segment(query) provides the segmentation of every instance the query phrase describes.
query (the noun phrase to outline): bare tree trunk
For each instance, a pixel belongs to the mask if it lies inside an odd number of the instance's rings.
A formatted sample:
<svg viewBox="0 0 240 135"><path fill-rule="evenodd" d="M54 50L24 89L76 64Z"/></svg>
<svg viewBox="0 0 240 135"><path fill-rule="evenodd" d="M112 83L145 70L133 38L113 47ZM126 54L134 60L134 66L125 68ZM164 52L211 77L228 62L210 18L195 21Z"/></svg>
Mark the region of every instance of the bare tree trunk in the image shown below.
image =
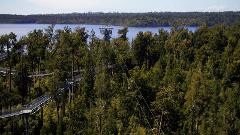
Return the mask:
<svg viewBox="0 0 240 135"><path fill-rule="evenodd" d="M162 122L163 114L163 110L160 118L159 131L158 135L159 134L161 134L162 130Z"/></svg>
<svg viewBox="0 0 240 135"><path fill-rule="evenodd" d="M57 109L57 122L59 125L59 103L56 103Z"/></svg>
<svg viewBox="0 0 240 135"><path fill-rule="evenodd" d="M73 93L74 89L74 53L73 51L72 58L72 82L73 80L72 87L72 92L71 95L73 99L74 91ZM70 103L70 105L71 105L71 104Z"/></svg>
<svg viewBox="0 0 240 135"><path fill-rule="evenodd" d="M100 134L98 135L102 135L102 119L100 114L99 117L99 132Z"/></svg>

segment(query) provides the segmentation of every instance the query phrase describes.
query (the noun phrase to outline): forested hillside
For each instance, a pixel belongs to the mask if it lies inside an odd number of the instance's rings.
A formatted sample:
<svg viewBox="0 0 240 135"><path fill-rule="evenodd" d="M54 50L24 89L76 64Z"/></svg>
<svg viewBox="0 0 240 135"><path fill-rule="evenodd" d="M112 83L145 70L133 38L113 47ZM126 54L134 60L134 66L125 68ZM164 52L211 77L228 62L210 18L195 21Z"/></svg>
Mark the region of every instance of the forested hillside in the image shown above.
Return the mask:
<svg viewBox="0 0 240 135"><path fill-rule="evenodd" d="M240 21L240 12L152 12L148 13L83 13L61 14L56 14L34 15L12 15L0 14L0 23L34 23L43 24L41 23L48 24L97 24L110 25L133 26L149 26L153 27L160 26L174 26L178 25L183 26L199 26L203 25L212 26L218 24L222 24L231 25L236 23Z"/></svg>
<svg viewBox="0 0 240 135"><path fill-rule="evenodd" d="M240 134L240 38L240 24L232 26L217 25L212 27L203 26L193 33L183 28L173 28L170 33L159 29L159 34L153 34L149 32L139 33L130 44L126 36L128 30L125 28L119 31L119 38L111 39L109 33L105 31L105 39L98 39L94 34L88 35L83 27L72 30L67 27L62 30L53 31L53 26L44 31L40 30L34 30L20 40L16 40L15 33L0 36L1 53L7 50L8 58L0 62L1 67L15 69L16 73L12 75L11 70L6 74L0 76L0 107L2 112L20 107L45 93L54 94L58 88L63 87L66 79L72 77L72 70L81 71L82 80L74 85L70 102L68 98L68 91L55 97L45 107L29 117L29 134L36 134L51 135L76 134L88 135L129 134L149 135L158 134L190 134L213 135L224 134L235 135ZM13 118L0 119L0 134L24 134L24 116L11 117ZM42 78L39 77L32 79L27 76L37 72L53 73L53 75ZM25 47L27 51L25 55L18 50Z"/></svg>

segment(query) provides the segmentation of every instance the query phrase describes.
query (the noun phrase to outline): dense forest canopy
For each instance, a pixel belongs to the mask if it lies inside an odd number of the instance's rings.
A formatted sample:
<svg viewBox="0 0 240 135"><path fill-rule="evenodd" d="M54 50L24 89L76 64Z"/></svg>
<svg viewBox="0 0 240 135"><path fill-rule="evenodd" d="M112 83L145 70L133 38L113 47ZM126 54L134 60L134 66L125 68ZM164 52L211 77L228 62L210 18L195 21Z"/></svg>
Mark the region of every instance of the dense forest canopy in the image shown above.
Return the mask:
<svg viewBox="0 0 240 135"><path fill-rule="evenodd" d="M61 14L25 15L16 15L0 14L0 23L22 23L55 24L97 24L110 25L133 26L152 26L150 27L159 26L174 26L178 25L191 26L198 26L203 25L212 26L216 24L223 24L230 25L234 24L240 20L240 12L232 12L227 12L160 12L138 13L83 13Z"/></svg>
<svg viewBox="0 0 240 135"><path fill-rule="evenodd" d="M183 28L173 28L170 33L160 29L157 35L150 32L139 32L131 44L126 37L128 29L119 30L119 38L111 39L109 32L105 32L104 39L95 38L94 32L88 36L84 28L71 29L66 27L62 30L54 30L52 26L45 30L34 30L20 40L16 40L16 35L12 33L0 36L1 53L8 53L8 58L0 62L1 67L13 69L17 71L12 76L11 71L0 77L0 108L2 113L7 110L20 107L45 93L54 94L58 88L63 87L66 78L71 78L73 69L78 70L83 78L79 84L75 84L72 88L71 101L68 100L68 92L53 98L43 109L29 117L29 134L35 134L52 135L75 134L93 135L124 134L154 135L165 134L192 134L211 135L224 134L235 135L240 134L240 47L240 23L232 26L217 25L212 27L203 26L193 33ZM0 119L0 134L23 134L25 126L23 116ZM42 78L31 78L27 76L37 72L53 72L53 75ZM20 48L27 48L27 54L21 53ZM87 43L87 38L92 39Z"/></svg>

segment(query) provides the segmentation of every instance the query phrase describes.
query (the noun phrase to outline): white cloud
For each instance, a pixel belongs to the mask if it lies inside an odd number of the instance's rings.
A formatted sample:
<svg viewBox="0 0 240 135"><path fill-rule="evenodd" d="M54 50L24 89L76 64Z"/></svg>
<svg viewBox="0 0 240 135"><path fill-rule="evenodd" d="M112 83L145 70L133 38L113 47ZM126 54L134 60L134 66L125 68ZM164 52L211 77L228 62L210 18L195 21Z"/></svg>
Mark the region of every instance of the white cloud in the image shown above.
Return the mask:
<svg viewBox="0 0 240 135"><path fill-rule="evenodd" d="M99 0L26 0L29 2L33 4L44 8L53 9L67 9L71 10L83 8L86 9L86 8L95 7L102 1Z"/></svg>
<svg viewBox="0 0 240 135"><path fill-rule="evenodd" d="M48 11L48 13L62 13L81 12L127 12L133 10L135 6L133 3L136 3L137 0L128 1L128 0L83 0L25 0L30 4L38 7L38 9L42 9L42 10L38 12L42 13L46 13L44 12Z"/></svg>
<svg viewBox="0 0 240 135"><path fill-rule="evenodd" d="M8 13L29 14L44 13L42 14L61 13L84 12L138 12L161 11L184 11L182 12L191 11L203 11L208 12L215 11L238 10L239 12L239 2L240 0L220 0L217 2L206 0L199 1L187 0L148 0L23 0L19 1L12 7L12 3L6 6L1 6L0 11L3 13ZM232 3L231 1L236 1Z"/></svg>
<svg viewBox="0 0 240 135"><path fill-rule="evenodd" d="M224 6L220 5L213 5L208 7L203 11L210 12L221 12L226 10L228 9Z"/></svg>

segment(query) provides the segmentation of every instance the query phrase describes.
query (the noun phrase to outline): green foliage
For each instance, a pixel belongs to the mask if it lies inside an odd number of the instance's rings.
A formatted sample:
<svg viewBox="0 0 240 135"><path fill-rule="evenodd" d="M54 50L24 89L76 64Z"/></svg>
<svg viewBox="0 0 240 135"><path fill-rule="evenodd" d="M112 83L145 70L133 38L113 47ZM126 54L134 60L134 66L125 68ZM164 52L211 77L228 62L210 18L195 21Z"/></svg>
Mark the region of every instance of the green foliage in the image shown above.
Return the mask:
<svg viewBox="0 0 240 135"><path fill-rule="evenodd" d="M120 38L126 41L127 39L128 28L126 27L118 31L118 33L120 36Z"/></svg>
<svg viewBox="0 0 240 135"><path fill-rule="evenodd" d="M239 80L240 62L240 25L230 26L219 25L210 27L203 26L193 33L183 28L176 27L169 32L160 29L158 33L154 35L150 32L140 32L131 44L126 37L127 27L119 31L119 38L105 40L96 38L92 32L90 43L88 40L88 34L84 28L77 28L73 30L67 27L62 30L54 31L53 26L45 30L35 30L23 38L17 41L14 34L0 36L1 53L5 51L4 47L8 48L9 59L1 61L0 65L10 67L17 72L13 75L8 74L0 77L0 108L2 112L8 109L22 106L44 93L48 93L54 97L51 102L38 112L30 117L30 134L83 134L87 135L126 134L201 134L240 134ZM0 134L22 133L24 129L23 118L0 119ZM81 81L58 96L53 96L61 88L66 86L66 79L71 80L74 75L82 76ZM29 78L29 75L42 72L55 72L52 76L41 78ZM27 44L28 56L18 52L23 47Z"/></svg>

